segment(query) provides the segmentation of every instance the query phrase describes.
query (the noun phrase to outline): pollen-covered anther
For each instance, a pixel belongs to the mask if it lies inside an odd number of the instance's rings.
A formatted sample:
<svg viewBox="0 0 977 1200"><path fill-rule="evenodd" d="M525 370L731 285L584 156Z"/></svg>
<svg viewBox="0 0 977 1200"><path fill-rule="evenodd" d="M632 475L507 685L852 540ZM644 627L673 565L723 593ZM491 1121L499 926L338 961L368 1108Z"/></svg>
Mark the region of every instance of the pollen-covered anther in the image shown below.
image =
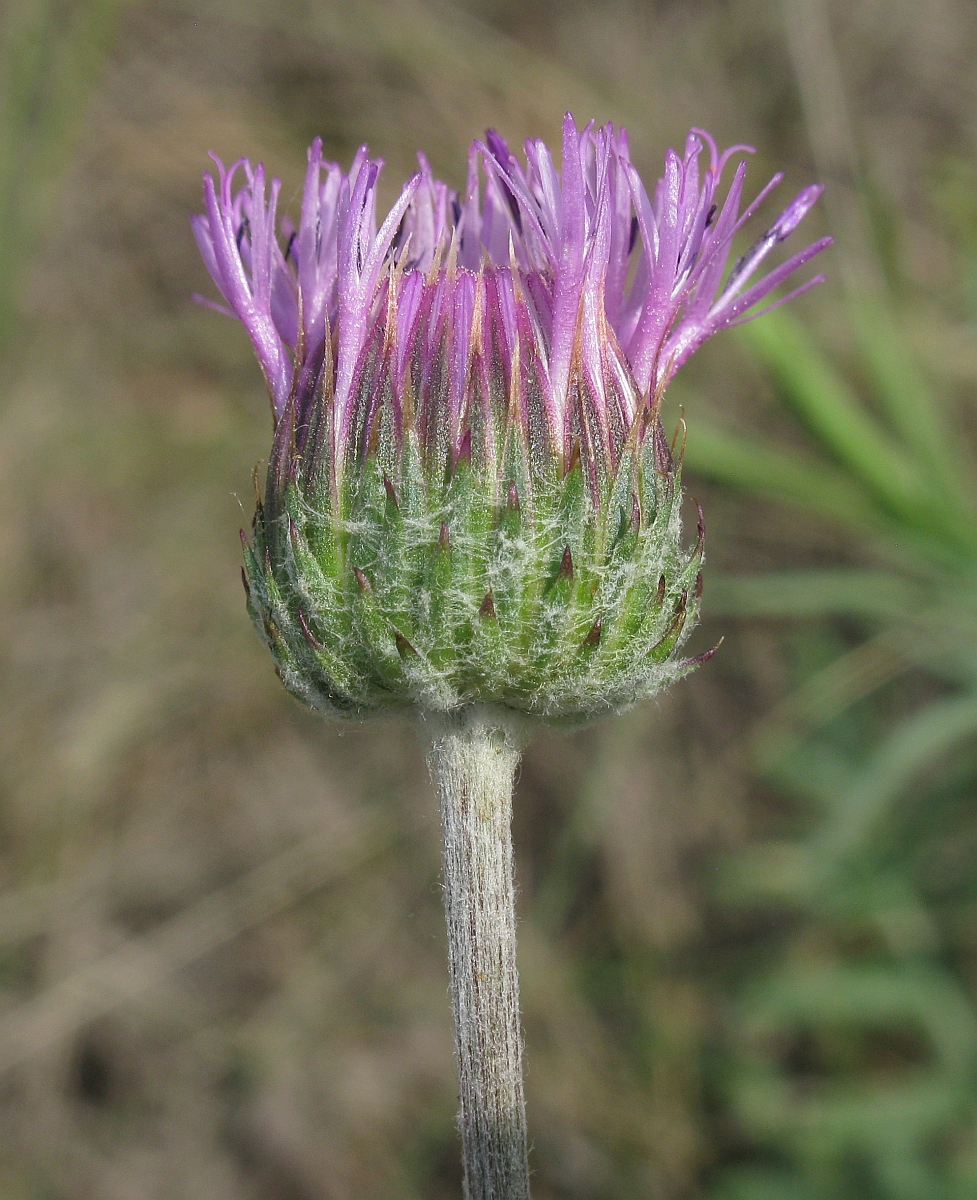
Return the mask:
<svg viewBox="0 0 977 1200"><path fill-rule="evenodd" d="M360 595L365 595L372 592L372 587L369 580L364 571L358 567L354 567L353 571Z"/></svg>
<svg viewBox="0 0 977 1200"><path fill-rule="evenodd" d="M497 619L493 593L490 589L486 594L478 610L478 616L483 619L496 621Z"/></svg>

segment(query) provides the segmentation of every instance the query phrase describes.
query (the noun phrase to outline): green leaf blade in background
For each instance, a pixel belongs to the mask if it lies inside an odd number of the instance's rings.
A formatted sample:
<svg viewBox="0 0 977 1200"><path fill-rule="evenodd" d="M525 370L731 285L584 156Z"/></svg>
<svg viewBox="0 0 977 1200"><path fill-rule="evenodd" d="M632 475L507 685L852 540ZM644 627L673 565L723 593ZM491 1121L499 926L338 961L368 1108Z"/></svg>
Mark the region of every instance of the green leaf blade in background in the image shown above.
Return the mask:
<svg viewBox="0 0 977 1200"><path fill-rule="evenodd" d="M770 975L745 975L726 1092L757 1145L788 1163L781 1175L753 1168L730 1172L715 1194L759 1198L781 1185L826 1198L877 1195L885 1200L960 1200L974 1194L973 1130L977 1128L976 999L971 979L959 977L946 909L934 907L921 865L965 810L943 798L947 791L977 798L977 544L974 514L977 474L966 428L924 379L890 305L853 300L847 305L856 357L836 366L790 314L775 314L743 329L742 342L771 375L783 406L801 422L812 448L803 454L707 429L700 455L690 434L689 465L714 482L837 524L854 534L861 565L719 577L710 591L717 615L792 623L794 651L824 642L829 628L846 629L834 658L815 666L799 655L794 689L755 727L752 744L758 770L798 800L807 817L789 834L724 865L718 893L736 910L791 914L779 947L770 945ZM832 1082L833 1063L843 1045L858 1062L860 1039L894 1047L916 1038L918 1059L888 1094L886 1078L866 1083L866 1065L854 1069L850 1082ZM961 1153L936 1155L939 1139L961 1139ZM884 998L915 998L900 1019ZM868 402L846 381L853 368ZM805 1083L804 1070L826 1072Z"/></svg>
<svg viewBox="0 0 977 1200"><path fill-rule="evenodd" d="M874 311L870 325L866 309L852 305L854 318L873 343L873 375L883 379L888 408L895 411L902 432L913 435L907 447L880 426L853 390L808 337L797 320L781 310L743 327L740 335L780 384L783 398L832 457L849 473L850 479L869 490L883 509L915 531L973 551L977 544L977 532L967 512L959 512L960 497L949 481L954 478L948 449L921 384L916 388L905 361L900 365L894 358L894 336L890 325ZM932 479L930 457L938 462L939 480ZM923 458L912 452L922 443L928 457Z"/></svg>
<svg viewBox="0 0 977 1200"><path fill-rule="evenodd" d="M850 524L863 531L884 529L884 517L865 492L839 472L815 460L793 455L740 434L732 434L698 417L686 441L684 461L691 471L704 477L765 498L789 503L837 522Z"/></svg>
<svg viewBox="0 0 977 1200"><path fill-rule="evenodd" d="M49 222L58 220L60 208L71 201L62 184L69 154L117 26L118 17L129 0L9 0L0 19L0 361L21 324L20 294L26 269Z"/></svg>
<svg viewBox="0 0 977 1200"><path fill-rule="evenodd" d="M882 570L831 568L746 576L724 575L718 578L710 590L710 609L713 616L805 618L832 616L851 616L873 621L904 619L919 611L926 600L926 591L915 580Z"/></svg>

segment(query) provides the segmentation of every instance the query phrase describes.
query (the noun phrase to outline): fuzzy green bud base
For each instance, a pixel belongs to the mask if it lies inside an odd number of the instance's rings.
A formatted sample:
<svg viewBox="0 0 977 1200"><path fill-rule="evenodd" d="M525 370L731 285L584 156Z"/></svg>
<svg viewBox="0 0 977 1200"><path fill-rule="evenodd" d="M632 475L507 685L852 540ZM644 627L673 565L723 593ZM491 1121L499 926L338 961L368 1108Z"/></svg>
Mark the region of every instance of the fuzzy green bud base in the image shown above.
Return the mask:
<svg viewBox="0 0 977 1200"><path fill-rule="evenodd" d="M526 1117L522 1071L522 1040L519 1013L511 826L513 780L521 748L518 728L491 710L473 708L458 714L427 719L429 766L440 796L444 851L444 900L448 935L450 990L460 1088L460 1125L467 1200L529 1200Z"/></svg>
<svg viewBox="0 0 977 1200"><path fill-rule="evenodd" d="M397 453L387 452L389 437L339 479L322 467L323 456L297 449L291 409L280 420L265 500L257 506L252 543L245 548L250 613L274 656L283 682L301 701L327 714L355 718L393 707L447 713L480 703L558 724L572 724L628 707L685 674L697 660L681 660L676 653L696 620L700 587L701 533L691 553L682 546L680 465L673 460L656 413L638 416L615 464L597 479L587 478L579 454L567 464L554 455L539 464L512 422L499 461L487 465L468 455L435 470L408 430ZM321 435L303 428L300 441L307 447Z"/></svg>

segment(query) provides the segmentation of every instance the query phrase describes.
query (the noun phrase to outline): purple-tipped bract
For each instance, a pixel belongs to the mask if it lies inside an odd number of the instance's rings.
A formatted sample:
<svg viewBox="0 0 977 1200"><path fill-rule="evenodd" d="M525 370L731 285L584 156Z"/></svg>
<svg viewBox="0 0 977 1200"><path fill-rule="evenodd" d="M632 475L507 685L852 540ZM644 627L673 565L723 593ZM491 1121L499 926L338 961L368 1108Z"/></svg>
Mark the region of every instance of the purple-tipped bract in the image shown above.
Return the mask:
<svg viewBox="0 0 977 1200"><path fill-rule="evenodd" d="M746 163L740 157L723 196L721 178L748 146L719 152L710 135L693 129L682 156L669 150L663 175L650 197L631 162L626 133L611 126L578 128L569 113L564 120L561 171L542 141L527 141L525 166L493 130L471 147L463 196L434 178L425 159L378 229L377 183L382 164L360 149L348 173L322 159L319 140L311 146L298 228L276 217L280 183L244 160L205 179L206 213L192 219L198 244L229 311L245 324L265 374L276 416L319 388L332 402L330 455L336 475L370 447L383 405L392 406L394 437L413 427L426 454L450 460L468 452L483 462L497 460L499 431L515 410L535 462L568 463L578 449L592 487L612 470L640 407L654 403L669 379L707 337L752 317L774 289L831 242L823 237L762 276L757 271L773 247L791 234L822 192L818 185L804 189L728 272L733 239L782 177L777 174L752 202L741 208ZM821 280L819 275L793 290L793 297Z"/></svg>

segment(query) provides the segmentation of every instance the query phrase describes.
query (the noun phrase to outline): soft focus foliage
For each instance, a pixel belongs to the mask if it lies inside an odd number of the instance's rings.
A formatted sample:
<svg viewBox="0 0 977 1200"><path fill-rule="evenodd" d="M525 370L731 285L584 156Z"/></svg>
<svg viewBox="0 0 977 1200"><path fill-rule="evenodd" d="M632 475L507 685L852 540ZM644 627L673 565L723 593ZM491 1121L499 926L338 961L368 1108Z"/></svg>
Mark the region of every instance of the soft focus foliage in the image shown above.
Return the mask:
<svg viewBox="0 0 977 1200"><path fill-rule="evenodd" d="M746 982L727 1082L734 1111L755 1136L781 1151L816 1194L860 1196L867 1185L905 1200L969 1195L977 1184L977 1160L965 1131L977 1098L977 1011L956 960L958 931L970 918L975 897L972 862L948 877L944 855L972 829L977 778L977 472L965 425L954 429L898 333L899 317L876 304L853 300L847 308L861 340L858 361L870 406L786 315L750 331L749 344L777 381L784 401L806 425L823 455L808 459L704 426L701 456L691 439L690 460L710 477L848 525L864 545L866 565L726 577L718 598L719 610L740 615L848 619L858 644L803 673L788 728L767 729L762 751L776 780L812 810L813 826L756 847L726 870L728 898L794 917L775 962ZM917 676L930 685L915 703L896 700L898 682ZM800 1071L812 1080L807 1096L790 1085ZM784 1178L771 1171L768 1187L783 1190ZM820 476L812 490L804 471Z"/></svg>
<svg viewBox="0 0 977 1200"><path fill-rule="evenodd" d="M449 183L471 137L486 127L554 140L565 108L628 124L635 163L649 176L691 123L760 147L758 177L786 162L791 192L820 177L833 195L831 285L691 361L665 415L673 429L682 399L689 423L687 480L710 514L710 584L695 652L726 636L719 656L657 704L567 739L541 738L528 751L515 802L529 1091L537 1200L841 1200L968 1197L977 1189L974 582L974 478L975 16L964 0L864 1L829 8L839 63L807 36L820 80L839 78L854 120L850 139L834 92L814 103L790 20L816 22L820 3L507 3L271 4L192 0L120 6L19 0L3 9L5 145L31 148L4 162L4 306L15 318L3 346L0 725L0 1192L22 1197L446 1200L459 1192L435 809L412 732L396 724L341 733L302 713L282 692L242 610L237 530L251 515L249 464L268 452L267 401L241 329L190 304L208 283L187 225L207 149L274 163L294 210L303 181L289 170L315 135L344 163L367 140L405 178L420 144ZM837 287L871 242L875 277Z"/></svg>

